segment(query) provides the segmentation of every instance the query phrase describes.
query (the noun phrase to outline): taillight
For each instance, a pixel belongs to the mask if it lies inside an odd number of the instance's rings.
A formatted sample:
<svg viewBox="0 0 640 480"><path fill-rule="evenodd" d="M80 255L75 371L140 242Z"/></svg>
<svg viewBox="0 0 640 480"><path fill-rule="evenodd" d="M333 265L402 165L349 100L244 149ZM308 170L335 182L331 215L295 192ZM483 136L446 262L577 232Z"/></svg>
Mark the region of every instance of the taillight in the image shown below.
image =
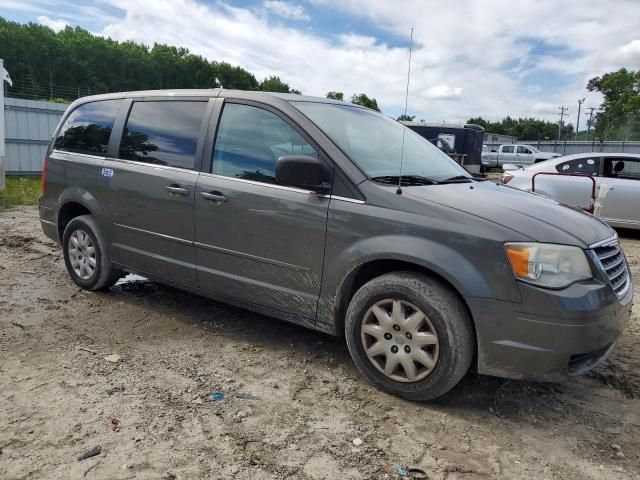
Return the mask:
<svg viewBox="0 0 640 480"><path fill-rule="evenodd" d="M46 171L47 165L48 155L45 155L43 164L41 180L41 193L44 194L45 192L45 185Z"/></svg>
<svg viewBox="0 0 640 480"><path fill-rule="evenodd" d="M513 175L507 174L503 174L502 178L501 180L503 184L508 184L514 177Z"/></svg>

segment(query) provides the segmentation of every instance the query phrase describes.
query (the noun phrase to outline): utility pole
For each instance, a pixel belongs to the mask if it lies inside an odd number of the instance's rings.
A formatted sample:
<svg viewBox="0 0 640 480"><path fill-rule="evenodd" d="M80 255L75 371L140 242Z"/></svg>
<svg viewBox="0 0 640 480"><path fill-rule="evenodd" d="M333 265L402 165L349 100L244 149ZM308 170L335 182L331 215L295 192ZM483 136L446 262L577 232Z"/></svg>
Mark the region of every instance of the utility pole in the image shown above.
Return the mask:
<svg viewBox="0 0 640 480"><path fill-rule="evenodd" d="M565 115L568 115L568 107L560 106L559 108L560 112L560 116L558 132L558 140L559 142L561 138L561 134L563 126L563 119Z"/></svg>
<svg viewBox="0 0 640 480"><path fill-rule="evenodd" d="M589 116L587 123L588 128L587 129L587 133L586 140L590 139L589 138L590 129L592 125L593 118L593 114L596 109L595 107L589 107L585 109L590 111L588 112L590 113L584 112L586 113L584 114Z"/></svg>
<svg viewBox="0 0 640 480"><path fill-rule="evenodd" d="M581 109L581 105L584 103L585 99L586 98L583 98L578 100L578 111L577 115L576 130L575 137L576 141L578 139L579 129L580 115Z"/></svg>

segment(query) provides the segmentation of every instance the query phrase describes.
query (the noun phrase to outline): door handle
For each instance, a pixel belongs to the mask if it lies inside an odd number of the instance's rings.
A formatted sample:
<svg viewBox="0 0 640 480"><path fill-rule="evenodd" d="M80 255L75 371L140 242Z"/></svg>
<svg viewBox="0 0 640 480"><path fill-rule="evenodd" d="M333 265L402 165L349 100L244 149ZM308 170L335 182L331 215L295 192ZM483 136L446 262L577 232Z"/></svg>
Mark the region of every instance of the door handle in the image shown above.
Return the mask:
<svg viewBox="0 0 640 480"><path fill-rule="evenodd" d="M200 196L206 200L216 203L222 203L227 202L228 198L219 192L215 191L213 192L201 192Z"/></svg>
<svg viewBox="0 0 640 480"><path fill-rule="evenodd" d="M175 195L180 195L184 196L189 195L190 191L188 189L184 188L179 185L175 184L171 184L173 185L166 186L165 188L170 194Z"/></svg>

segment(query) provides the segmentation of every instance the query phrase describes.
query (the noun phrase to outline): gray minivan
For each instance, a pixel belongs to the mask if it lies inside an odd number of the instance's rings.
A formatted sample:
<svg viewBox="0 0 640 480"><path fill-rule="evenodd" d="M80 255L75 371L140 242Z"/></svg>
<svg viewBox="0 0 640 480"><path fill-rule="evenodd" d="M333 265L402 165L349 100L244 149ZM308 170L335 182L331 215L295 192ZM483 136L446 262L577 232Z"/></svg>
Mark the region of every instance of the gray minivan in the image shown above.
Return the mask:
<svg viewBox="0 0 640 480"><path fill-rule="evenodd" d="M127 271L330 334L344 336L357 368L381 389L412 400L433 399L446 393L472 368L483 374L519 379L558 380L587 371L610 353L630 314L633 290L626 261L614 230L592 216L537 195L474 178L433 145L395 120L360 106L320 98L225 90L179 90L120 93L82 98L70 105L55 133L45 161L39 210L43 232L62 244L66 266L74 282L89 291L108 288Z"/></svg>

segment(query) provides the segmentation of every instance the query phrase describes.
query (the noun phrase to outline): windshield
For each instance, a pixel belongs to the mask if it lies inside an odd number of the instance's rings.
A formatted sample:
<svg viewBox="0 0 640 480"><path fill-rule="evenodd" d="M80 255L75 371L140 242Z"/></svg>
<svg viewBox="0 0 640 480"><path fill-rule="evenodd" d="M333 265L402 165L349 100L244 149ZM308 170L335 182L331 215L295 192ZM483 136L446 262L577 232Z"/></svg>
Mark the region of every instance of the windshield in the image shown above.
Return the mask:
<svg viewBox="0 0 640 480"><path fill-rule="evenodd" d="M528 148L533 152L536 153L540 153L540 151L536 148L530 145L523 145Z"/></svg>
<svg viewBox="0 0 640 480"><path fill-rule="evenodd" d="M403 131L405 132L402 171L403 177L408 176L424 177L438 181L460 176L471 177L470 174L430 142L400 123L384 115L367 109L345 105L294 101L290 102L312 121L352 160L372 179L393 177L399 175L402 150Z"/></svg>

